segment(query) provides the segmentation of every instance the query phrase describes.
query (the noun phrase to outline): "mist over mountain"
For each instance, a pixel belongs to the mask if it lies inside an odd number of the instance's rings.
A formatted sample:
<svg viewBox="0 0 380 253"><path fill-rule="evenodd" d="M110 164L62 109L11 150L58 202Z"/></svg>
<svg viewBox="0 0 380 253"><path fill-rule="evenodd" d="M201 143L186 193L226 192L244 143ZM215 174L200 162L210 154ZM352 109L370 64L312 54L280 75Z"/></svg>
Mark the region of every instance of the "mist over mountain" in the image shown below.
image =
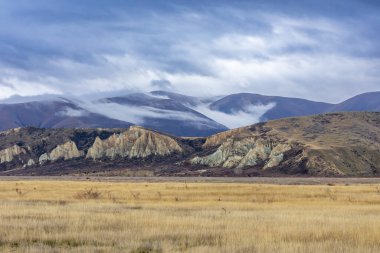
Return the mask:
<svg viewBox="0 0 380 253"><path fill-rule="evenodd" d="M257 94L243 93L226 96L223 98L212 103L210 106L210 109L224 112L230 114L241 111L245 111L249 106L256 105L264 105L273 104L273 106L264 112L260 117L260 121L276 119L287 117L298 116L302 116L316 114L324 112L328 110L333 104L312 101L303 99L274 96L265 96Z"/></svg>
<svg viewBox="0 0 380 253"><path fill-rule="evenodd" d="M118 119L129 120L135 124L167 133L179 136L205 136L229 129L221 123L215 121L203 114L193 109L191 106L203 103L201 99L185 96L178 94L170 93L171 97L156 92L147 94L141 93L130 94L126 96L106 98L94 102L95 107L99 108L98 112Z"/></svg>
<svg viewBox="0 0 380 253"><path fill-rule="evenodd" d="M97 99L69 98L64 98L56 96L18 97L13 100L7 100L0 104L0 129L4 130L17 127L68 128L121 128L133 125L139 125L165 133L177 136L206 136L227 130L269 120L298 116L302 116L333 112L356 111L380 111L380 92L375 92L362 94L337 104L311 101L305 99L263 95L247 93L242 93L216 97L194 97L166 91L154 91L149 93L134 93Z"/></svg>
<svg viewBox="0 0 380 253"><path fill-rule="evenodd" d="M10 104L0 104L0 128L3 130L18 127L27 127L29 126L45 128L82 128L86 127L99 128L107 127L116 128L127 127L133 124L128 122L110 118L104 115L91 112L81 107L77 104L67 99L59 98L61 99L47 100Z"/></svg>

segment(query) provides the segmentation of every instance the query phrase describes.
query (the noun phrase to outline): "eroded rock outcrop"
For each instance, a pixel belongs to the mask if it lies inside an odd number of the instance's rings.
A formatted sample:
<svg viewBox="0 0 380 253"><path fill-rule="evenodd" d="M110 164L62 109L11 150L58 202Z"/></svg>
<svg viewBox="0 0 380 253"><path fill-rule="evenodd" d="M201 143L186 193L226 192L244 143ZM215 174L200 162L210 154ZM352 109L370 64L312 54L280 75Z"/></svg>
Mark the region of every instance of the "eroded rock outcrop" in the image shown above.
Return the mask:
<svg viewBox="0 0 380 253"><path fill-rule="evenodd" d="M197 164L206 165L212 167L239 168L243 168L249 166L262 165L263 169L277 166L282 162L285 152L291 149L291 145L286 143L277 144L269 140L257 139L255 137L251 137L240 140L229 139L221 144L221 146L211 155L203 157L196 157L191 160L191 164Z"/></svg>
<svg viewBox="0 0 380 253"><path fill-rule="evenodd" d="M33 159L29 159L26 165L27 166L29 167L35 165L35 161Z"/></svg>
<svg viewBox="0 0 380 253"><path fill-rule="evenodd" d="M94 160L106 157L107 158L113 159L118 156L120 157L137 158L147 157L151 155L165 156L177 152L182 152L182 149L177 142L173 138L148 130L135 126L130 128L126 131L119 134L114 134L107 139L103 140L97 137L94 143L87 153L86 158L94 159Z"/></svg>
<svg viewBox="0 0 380 253"><path fill-rule="evenodd" d="M282 143L275 145L272 149L268 158L269 158L265 165L264 169L269 168L275 167L279 165L283 161L284 157L284 153L292 149L291 145L287 143Z"/></svg>
<svg viewBox="0 0 380 253"><path fill-rule="evenodd" d="M15 158L16 157L22 154L24 154L27 152L23 148L17 145L13 145L12 147L4 149L0 151L0 163L4 163L13 161Z"/></svg>
<svg viewBox="0 0 380 253"><path fill-rule="evenodd" d="M193 138L174 137L139 127L132 127L128 129L53 129L23 128L0 132L0 175L54 175L102 172L114 175L133 172L148 171L151 175L168 176L194 176L198 175L207 176L264 176L287 175L330 176L380 176L380 113L355 113L336 113L271 121L235 129L207 137Z"/></svg>
<svg viewBox="0 0 380 253"><path fill-rule="evenodd" d="M69 141L65 143L60 145L59 145L55 148L49 153L45 153L39 157L39 163L42 164L48 161L55 161L61 159L67 160L84 156L84 152L79 150L78 149L74 141Z"/></svg>
<svg viewBox="0 0 380 253"><path fill-rule="evenodd" d="M218 146L225 142L228 139L232 139L236 137L237 136L240 138L250 138L252 137L252 133L246 130L246 128L239 128L235 129L219 133L211 136L207 138L207 139L203 146L205 148Z"/></svg>

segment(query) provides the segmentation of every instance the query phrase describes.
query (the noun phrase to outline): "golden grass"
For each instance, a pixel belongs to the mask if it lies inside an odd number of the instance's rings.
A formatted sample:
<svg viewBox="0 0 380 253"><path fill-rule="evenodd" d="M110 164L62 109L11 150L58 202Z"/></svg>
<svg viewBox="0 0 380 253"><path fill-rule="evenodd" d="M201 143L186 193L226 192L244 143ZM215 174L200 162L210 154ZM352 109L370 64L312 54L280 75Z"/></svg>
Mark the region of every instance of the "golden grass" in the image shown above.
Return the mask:
<svg viewBox="0 0 380 253"><path fill-rule="evenodd" d="M226 183L123 183L61 181L1 181L0 186L0 252L181 252L341 252L380 252L380 185L292 186Z"/></svg>

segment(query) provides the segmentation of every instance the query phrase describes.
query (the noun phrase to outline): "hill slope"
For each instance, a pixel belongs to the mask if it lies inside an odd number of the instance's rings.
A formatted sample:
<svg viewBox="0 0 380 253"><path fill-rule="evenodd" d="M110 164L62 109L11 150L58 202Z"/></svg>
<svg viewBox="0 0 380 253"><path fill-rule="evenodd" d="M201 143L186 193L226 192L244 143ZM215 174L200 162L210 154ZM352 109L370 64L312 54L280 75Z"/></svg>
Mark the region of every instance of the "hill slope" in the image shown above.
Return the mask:
<svg viewBox="0 0 380 253"><path fill-rule="evenodd" d="M117 105L118 110L131 115L136 114L136 118L140 118L142 126L178 136L206 136L227 130L228 128L221 124L190 108L189 106L198 103L196 98L173 93L153 92L149 94L135 93L118 97L114 97L103 99L97 102L99 106L106 107L109 105Z"/></svg>
<svg viewBox="0 0 380 253"><path fill-rule="evenodd" d="M57 100L37 101L24 103L8 104L0 104L0 130L3 130L20 127L29 127L29 126L45 128L59 128L92 127L101 127L116 128L127 127L133 124L132 123L109 118L103 115L91 112L82 108L71 101L63 99Z"/></svg>
<svg viewBox="0 0 380 253"><path fill-rule="evenodd" d="M343 102L333 106L328 110L332 112L354 111L380 111L380 92L369 92L371 93L366 93L358 95Z"/></svg>
<svg viewBox="0 0 380 253"><path fill-rule="evenodd" d="M335 113L305 117L281 119L225 132L209 137L204 144L205 147L219 147L215 152L207 156L193 158L192 163L201 164L209 166L218 166L230 168L240 168L239 173L243 173L245 168L257 168L252 172L256 172L262 169L274 172L283 172L287 174L334 175L338 176L351 175L372 175L380 173L380 113L357 113Z"/></svg>
<svg viewBox="0 0 380 253"><path fill-rule="evenodd" d="M69 128L98 127L110 128L127 127L131 125L138 125L176 136L193 136L202 137L229 130L226 126L233 127L238 127L265 121L290 117L313 115L330 112L359 111L380 111L380 92L375 92L362 94L338 104L333 104L311 101L305 99L263 95L247 93L242 93L216 97L194 97L166 91L154 91L149 93L133 93L95 100L84 99L68 99L51 96L31 97L27 98L21 97L3 101L5 103L0 105L0 130L4 130L19 127Z"/></svg>
<svg viewBox="0 0 380 253"><path fill-rule="evenodd" d="M230 176L285 175L342 176L380 176L380 113L351 112L353 113L334 113L312 116L282 119L227 131L205 138L178 138L140 127L133 126L126 129L53 129L19 128L0 133L0 174L9 175L57 175L79 173L104 173L108 174L144 171L149 171L155 175L177 175Z"/></svg>
<svg viewBox="0 0 380 253"><path fill-rule="evenodd" d="M246 93L240 93L227 96L210 104L210 109L220 111L230 114L241 111L247 111L251 105L264 105L273 104L273 107L264 113L261 117L261 121L271 120L276 119L287 117L302 116L317 114L327 111L332 105L327 103L317 102L312 101L303 99L273 96L265 96L256 94Z"/></svg>

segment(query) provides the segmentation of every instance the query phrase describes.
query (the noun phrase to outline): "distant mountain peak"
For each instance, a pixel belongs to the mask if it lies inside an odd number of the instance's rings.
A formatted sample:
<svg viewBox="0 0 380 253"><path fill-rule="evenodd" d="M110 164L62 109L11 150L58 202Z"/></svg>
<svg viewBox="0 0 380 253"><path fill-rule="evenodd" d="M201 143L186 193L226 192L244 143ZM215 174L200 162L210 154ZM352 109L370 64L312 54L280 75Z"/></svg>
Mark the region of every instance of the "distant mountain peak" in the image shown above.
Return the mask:
<svg viewBox="0 0 380 253"><path fill-rule="evenodd" d="M135 124L142 125L149 128L177 136L205 136L223 131L227 129L226 125L232 127L247 125L258 122L289 117L311 115L329 112L350 111L380 111L380 91L363 93L338 104L334 104L312 101L300 98L295 98L276 96L269 96L251 93L239 93L217 97L198 97L183 95L174 91L156 90L146 93L128 93L90 101L56 95L49 95L30 97L15 97L0 103L0 130L16 127L34 126L39 127L125 127Z"/></svg>

